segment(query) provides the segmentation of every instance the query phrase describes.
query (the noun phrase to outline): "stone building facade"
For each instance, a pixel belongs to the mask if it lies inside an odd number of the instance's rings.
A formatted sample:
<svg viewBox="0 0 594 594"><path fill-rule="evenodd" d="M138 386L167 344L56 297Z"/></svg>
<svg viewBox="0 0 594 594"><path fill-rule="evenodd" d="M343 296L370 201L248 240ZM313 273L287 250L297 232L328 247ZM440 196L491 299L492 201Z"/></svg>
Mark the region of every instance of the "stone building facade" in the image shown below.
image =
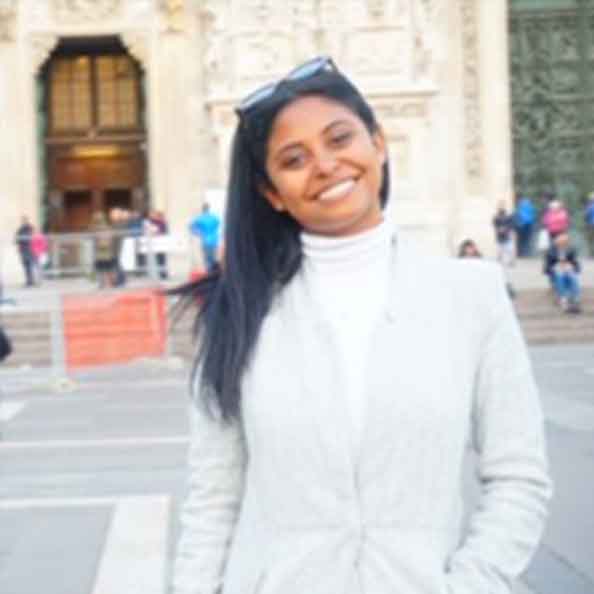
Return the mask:
<svg viewBox="0 0 594 594"><path fill-rule="evenodd" d="M230 141L236 122L233 106L252 89L289 71L294 65L318 54L329 54L362 89L374 107L388 139L393 176L390 215L404 232L415 235L433 251L449 253L462 238L474 236L488 253L492 245L491 217L498 200L511 201L510 119L507 32L507 0L252 0L0 0L0 202L2 210L0 236L10 239L23 213L42 226L48 192L46 164L40 156L38 82L43 68L64 39L116 38L138 64L144 79L146 141L143 145L146 167L141 189L151 207L164 211L174 232L185 233L189 218L196 213L209 190L224 187ZM4 249L4 275L17 273L16 256ZM97 144L100 138L81 139L85 146Z"/></svg>

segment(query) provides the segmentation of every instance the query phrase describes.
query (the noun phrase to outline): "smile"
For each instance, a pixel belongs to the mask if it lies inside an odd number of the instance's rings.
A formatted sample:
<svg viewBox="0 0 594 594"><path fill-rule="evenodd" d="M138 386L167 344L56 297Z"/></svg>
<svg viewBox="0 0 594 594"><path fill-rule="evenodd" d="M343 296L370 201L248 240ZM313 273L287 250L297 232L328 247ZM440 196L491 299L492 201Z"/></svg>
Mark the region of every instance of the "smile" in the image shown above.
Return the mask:
<svg viewBox="0 0 594 594"><path fill-rule="evenodd" d="M356 179L348 179L341 182L322 192L318 196L318 200L323 201L332 201L341 199L348 195L354 187L356 183Z"/></svg>

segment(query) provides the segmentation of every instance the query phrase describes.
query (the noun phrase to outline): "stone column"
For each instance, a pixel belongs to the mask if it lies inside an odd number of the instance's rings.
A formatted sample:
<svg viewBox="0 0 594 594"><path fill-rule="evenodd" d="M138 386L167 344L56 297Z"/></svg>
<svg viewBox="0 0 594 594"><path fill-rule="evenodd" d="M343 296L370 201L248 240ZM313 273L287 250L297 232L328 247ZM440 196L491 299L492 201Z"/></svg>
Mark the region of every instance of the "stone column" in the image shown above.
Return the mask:
<svg viewBox="0 0 594 594"><path fill-rule="evenodd" d="M19 155L17 149L19 142L18 128L14 115L18 108L19 93L17 85L15 90L14 80L18 80L17 61L18 49L15 42L0 39L0 139L0 169L2 173L0 177L0 208L4 219L0 236L0 281L3 285L11 284L17 280L19 272L17 257L12 245L12 235L18 226L22 213L22 205L20 201Z"/></svg>
<svg viewBox="0 0 594 594"><path fill-rule="evenodd" d="M463 190L455 224L454 244L467 237L475 239L485 255L493 255L495 250L493 229L491 223L497 201L504 199L511 207L512 197L512 181L510 111L507 30L507 0L493 0L487 3L476 0L460 0L460 22L462 107L464 138L462 148L464 175Z"/></svg>
<svg viewBox="0 0 594 594"><path fill-rule="evenodd" d="M190 238L187 231L190 218L199 211L203 196L207 169L211 156L204 151L204 103L202 94L201 43L199 32L199 19L191 12L189 3L176 2L162 5L171 8L173 12L164 11L162 27L155 48L155 59L150 90L151 97L156 103L151 110L153 114L151 137L151 168L154 172L151 189L153 206L164 212L170 224L171 230L186 241ZM173 253L169 259L174 273L186 274L190 265L187 253L180 253L178 257Z"/></svg>
<svg viewBox="0 0 594 594"><path fill-rule="evenodd" d="M498 201L505 200L509 208L513 207L511 142L511 112L510 93L507 0L496 0L488 2L480 2L480 50L481 72L481 106L484 140L483 160L484 168L484 190L490 207L494 212Z"/></svg>

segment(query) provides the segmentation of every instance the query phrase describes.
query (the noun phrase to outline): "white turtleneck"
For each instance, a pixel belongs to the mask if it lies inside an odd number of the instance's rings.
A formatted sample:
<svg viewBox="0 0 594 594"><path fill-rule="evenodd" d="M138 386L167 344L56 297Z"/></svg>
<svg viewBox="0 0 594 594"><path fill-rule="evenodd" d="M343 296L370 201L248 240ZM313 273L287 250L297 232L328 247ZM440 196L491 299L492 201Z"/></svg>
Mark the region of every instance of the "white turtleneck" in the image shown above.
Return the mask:
<svg viewBox="0 0 594 594"><path fill-rule="evenodd" d="M357 235L342 237L329 237L303 232L301 236L304 256L304 271L313 300L320 309L320 317L329 324L335 337L341 363L344 368L346 381L343 394L337 394L336 398L345 398L351 420L353 453L357 453L360 443L366 409L364 394L366 366L372 331L387 303L389 272L391 257L391 233L385 220L380 225Z"/></svg>

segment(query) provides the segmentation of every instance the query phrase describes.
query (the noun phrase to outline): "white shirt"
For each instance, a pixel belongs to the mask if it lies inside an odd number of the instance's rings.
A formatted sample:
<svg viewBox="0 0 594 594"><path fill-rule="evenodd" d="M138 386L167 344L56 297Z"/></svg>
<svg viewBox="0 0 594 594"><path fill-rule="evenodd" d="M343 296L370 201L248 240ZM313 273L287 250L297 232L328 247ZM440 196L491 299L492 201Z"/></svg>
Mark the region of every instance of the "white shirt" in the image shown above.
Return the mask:
<svg viewBox="0 0 594 594"><path fill-rule="evenodd" d="M304 256L304 271L313 300L320 309L320 317L329 324L333 332L346 379L343 394L336 396L345 398L351 420L353 453L358 452L366 409L366 405L363 396L366 379L365 366L369 350L371 333L386 305L391 257L391 231L384 220L380 225L362 233L345 237L329 237L304 232L301 236Z"/></svg>

